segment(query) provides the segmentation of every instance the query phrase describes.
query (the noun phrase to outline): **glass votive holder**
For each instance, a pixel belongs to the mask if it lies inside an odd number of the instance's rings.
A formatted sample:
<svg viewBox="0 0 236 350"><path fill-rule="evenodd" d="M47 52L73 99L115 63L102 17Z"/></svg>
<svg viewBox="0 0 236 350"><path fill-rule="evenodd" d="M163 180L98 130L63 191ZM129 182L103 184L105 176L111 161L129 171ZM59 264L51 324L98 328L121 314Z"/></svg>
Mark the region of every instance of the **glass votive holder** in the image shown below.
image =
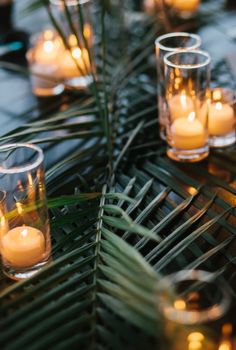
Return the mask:
<svg viewBox="0 0 236 350"><path fill-rule="evenodd" d="M1 207L0 214L0 224L1 222L0 236L1 240L0 245L1 251L3 272L11 278L17 280L23 279L31 276L49 262L51 250L50 233L46 194L45 189L43 163L44 156L42 150L34 145L28 144L9 144L0 146L0 187L2 192L5 193L4 200L4 211Z"/></svg>
<svg viewBox="0 0 236 350"><path fill-rule="evenodd" d="M163 319L163 336L161 349L166 350L218 350L221 339L221 330L225 321L224 317L230 305L231 298L227 284L223 282L212 273L199 270L183 270L165 277L161 280L157 287L157 308Z"/></svg>
<svg viewBox="0 0 236 350"><path fill-rule="evenodd" d="M229 89L216 88L211 90L211 102L209 110L209 143L210 147L226 147L231 145L235 143L236 139L236 93Z"/></svg>
<svg viewBox="0 0 236 350"><path fill-rule="evenodd" d="M93 31L91 13L91 0L69 0L65 1L61 0L50 0L50 5L54 19L60 27L66 40L66 46L64 52L61 56L59 61L60 71L60 75L68 87L74 88L80 90L86 89L92 81L92 71L94 71L94 66L92 61Z"/></svg>
<svg viewBox="0 0 236 350"><path fill-rule="evenodd" d="M47 29L36 37L33 41L33 47L27 51L26 56L31 74L31 80L33 92L36 96L42 97L51 96L55 96L61 94L64 90L64 85L61 77L60 68L58 62L64 52L65 51L61 40L58 34L56 34L52 29Z"/></svg>
<svg viewBox="0 0 236 350"><path fill-rule="evenodd" d="M158 37L155 42L156 52L157 67L158 91L158 108L160 131L160 136L164 141L166 138L166 128L168 117L168 112L167 103L165 95L165 87L164 64L164 56L168 53L173 52L177 52L180 50L194 50L199 48L201 44L201 39L199 35L190 33L182 32L176 32L174 33L166 34ZM179 81L177 78L175 83L177 84L181 82L181 77L179 77Z"/></svg>
<svg viewBox="0 0 236 350"><path fill-rule="evenodd" d="M185 19L191 18L198 10L199 7L201 3L201 0L165 0L165 3L172 12L179 17Z"/></svg>
<svg viewBox="0 0 236 350"><path fill-rule="evenodd" d="M167 144L168 142L167 154L170 158L177 161L192 162L199 161L207 157L209 153L208 138L208 115L210 72L210 57L207 52L196 50L191 51L181 51L167 54L164 58L165 68L165 96L167 103L167 113L168 117L167 132Z"/></svg>

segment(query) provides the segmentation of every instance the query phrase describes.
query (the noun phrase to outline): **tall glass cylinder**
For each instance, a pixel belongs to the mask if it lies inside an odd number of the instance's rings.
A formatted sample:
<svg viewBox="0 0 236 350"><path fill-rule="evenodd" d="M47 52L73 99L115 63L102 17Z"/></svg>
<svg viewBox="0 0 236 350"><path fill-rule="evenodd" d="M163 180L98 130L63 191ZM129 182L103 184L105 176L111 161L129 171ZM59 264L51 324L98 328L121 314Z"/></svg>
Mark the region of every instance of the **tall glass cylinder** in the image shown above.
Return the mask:
<svg viewBox="0 0 236 350"><path fill-rule="evenodd" d="M160 132L160 136L164 141L166 138L167 112L167 105L165 97L165 88L164 65L164 56L171 52L177 52L180 50L191 50L198 49L201 44L201 39L198 35L190 33L182 32L172 33L163 35L158 37L155 42L156 50L157 67L157 71L158 85L157 84L158 92L158 104Z"/></svg>
<svg viewBox="0 0 236 350"><path fill-rule="evenodd" d="M226 314L229 308L231 300L229 289L226 283L218 278L212 273L199 270L183 270L163 278L158 286L158 310L163 315L164 334L161 346L161 350L218 350L222 337L221 331L226 320Z"/></svg>
<svg viewBox="0 0 236 350"><path fill-rule="evenodd" d="M208 140L208 122L209 104L210 64L211 58L207 52L194 50L192 51L182 51L167 54L164 58L165 68L165 97L167 104L167 115L168 119L167 128L167 142L168 144L167 155L174 160L178 161L193 162L199 161L207 157L209 153Z"/></svg>
<svg viewBox="0 0 236 350"><path fill-rule="evenodd" d="M49 220L48 216L47 203L44 180L43 159L43 153L41 149L33 145L27 144L8 144L0 147L0 189L5 193L4 200L4 206L5 210L1 209L0 214L1 235L0 236L0 247L2 259L3 270L10 278L18 280L29 277L35 273L49 261L51 249Z"/></svg>
<svg viewBox="0 0 236 350"><path fill-rule="evenodd" d="M60 73L61 77L66 83L68 85L75 88L80 89L86 88L92 81L91 74L94 69L92 59L93 34L91 6L91 0L50 0L50 4L51 12L55 22L56 22L65 46L65 51L63 55L61 55L59 64L60 66Z"/></svg>

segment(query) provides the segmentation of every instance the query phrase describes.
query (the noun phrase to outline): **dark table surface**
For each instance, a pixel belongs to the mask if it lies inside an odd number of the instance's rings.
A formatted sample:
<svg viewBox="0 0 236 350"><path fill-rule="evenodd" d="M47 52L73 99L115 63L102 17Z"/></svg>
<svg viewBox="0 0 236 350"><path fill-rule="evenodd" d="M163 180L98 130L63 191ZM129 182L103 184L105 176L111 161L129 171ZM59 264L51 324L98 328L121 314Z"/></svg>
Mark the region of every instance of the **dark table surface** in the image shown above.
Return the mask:
<svg viewBox="0 0 236 350"><path fill-rule="evenodd" d="M217 14L214 24L207 24L198 31L202 38L203 48L208 50L211 55L213 63L213 68L217 67L217 76L213 73L212 86L219 85L223 87L228 87L236 90L236 10L232 9ZM12 72L4 69L0 69L0 132L1 136L22 125L36 118L42 110L42 105L32 93L29 77L25 75ZM13 21L15 29L26 32L26 36L37 32L48 26L49 22L46 13L42 10L37 11L37 21L31 16L22 16L21 13L24 2L18 1L15 5L15 9ZM54 161L60 158L66 152L61 145L56 152L52 149ZM45 112L45 115L50 114L50 110ZM57 99L54 99L53 103L57 103ZM72 147L73 145L75 141L71 142ZM24 58L20 57L20 62Z"/></svg>

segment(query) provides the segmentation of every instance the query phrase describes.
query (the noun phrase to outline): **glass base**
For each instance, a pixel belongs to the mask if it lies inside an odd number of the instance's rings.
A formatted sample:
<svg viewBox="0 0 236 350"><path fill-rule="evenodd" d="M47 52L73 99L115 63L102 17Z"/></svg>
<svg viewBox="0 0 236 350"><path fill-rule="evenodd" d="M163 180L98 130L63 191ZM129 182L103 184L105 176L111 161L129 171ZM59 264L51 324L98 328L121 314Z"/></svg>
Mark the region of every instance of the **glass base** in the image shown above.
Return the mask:
<svg viewBox="0 0 236 350"><path fill-rule="evenodd" d="M164 141L166 141L166 128L164 126L160 126L160 138Z"/></svg>
<svg viewBox="0 0 236 350"><path fill-rule="evenodd" d="M222 147L227 147L234 144L236 141L236 135L235 131L232 132L226 135L220 136L210 136L209 139L209 143L210 147L215 148Z"/></svg>
<svg viewBox="0 0 236 350"><path fill-rule="evenodd" d="M71 88L79 90L85 90L92 82L93 81L92 76L88 75L89 76L73 77L75 78L66 79L65 82L68 87Z"/></svg>
<svg viewBox="0 0 236 350"><path fill-rule="evenodd" d="M33 92L36 96L41 97L47 97L60 95L64 90L65 88L63 84L59 84L59 85L52 87L41 87L33 86Z"/></svg>
<svg viewBox="0 0 236 350"><path fill-rule="evenodd" d="M199 149L187 150L183 150L175 148L168 148L167 151L167 156L173 160L180 162L187 162L191 163L200 161L208 157L209 153L209 148L210 147L206 146Z"/></svg>
<svg viewBox="0 0 236 350"><path fill-rule="evenodd" d="M19 281L28 278L32 277L35 274L47 264L50 262L50 258L46 260L35 265L31 267L25 268L15 268L11 266L2 265L3 271L3 273L8 277L14 280Z"/></svg>

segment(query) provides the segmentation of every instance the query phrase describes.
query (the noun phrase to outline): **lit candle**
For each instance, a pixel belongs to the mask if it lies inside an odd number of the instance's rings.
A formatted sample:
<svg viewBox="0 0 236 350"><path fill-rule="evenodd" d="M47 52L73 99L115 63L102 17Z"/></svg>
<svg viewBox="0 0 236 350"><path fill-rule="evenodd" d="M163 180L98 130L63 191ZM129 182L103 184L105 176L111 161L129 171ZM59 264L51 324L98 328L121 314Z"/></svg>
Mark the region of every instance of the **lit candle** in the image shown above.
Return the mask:
<svg viewBox="0 0 236 350"><path fill-rule="evenodd" d="M195 149L203 147L206 143L206 133L204 128L202 124L195 116L195 112L191 112L187 118L182 117L175 120L172 124L170 129L173 143L173 147L181 149L188 150Z"/></svg>
<svg viewBox="0 0 236 350"><path fill-rule="evenodd" d="M217 89L213 91L213 101L210 106L209 111L209 134L212 136L217 136L226 135L231 132L235 129L235 116L233 108L227 103L222 102L222 94L220 89Z"/></svg>
<svg viewBox="0 0 236 350"><path fill-rule="evenodd" d="M28 226L22 226L20 227L16 227L7 232L2 238L2 255L6 262L12 266L20 268L23 267L29 267L34 265L38 263L43 260L45 253L45 241L44 236L42 232L32 227Z"/></svg>
<svg viewBox="0 0 236 350"><path fill-rule="evenodd" d="M200 4L200 0L166 0L166 3L170 6L171 6L176 10L182 12L195 12L198 8Z"/></svg>
<svg viewBox="0 0 236 350"><path fill-rule="evenodd" d="M59 84L59 80L60 78L59 73L59 69L58 60L64 51L64 49L61 40L57 34L56 36L52 30L46 30L42 35L42 37L37 41L36 46L29 50L27 54L27 58L30 65L30 69L32 73L32 81L33 89L36 95L44 95L44 90L42 89L48 90L52 89ZM49 93L45 91L46 94Z"/></svg>
<svg viewBox="0 0 236 350"><path fill-rule="evenodd" d="M187 93L183 90L180 94L175 95L168 100L168 102L170 114L172 121L180 117L187 118L190 113L194 110L194 106L192 98L189 96L185 94Z"/></svg>

